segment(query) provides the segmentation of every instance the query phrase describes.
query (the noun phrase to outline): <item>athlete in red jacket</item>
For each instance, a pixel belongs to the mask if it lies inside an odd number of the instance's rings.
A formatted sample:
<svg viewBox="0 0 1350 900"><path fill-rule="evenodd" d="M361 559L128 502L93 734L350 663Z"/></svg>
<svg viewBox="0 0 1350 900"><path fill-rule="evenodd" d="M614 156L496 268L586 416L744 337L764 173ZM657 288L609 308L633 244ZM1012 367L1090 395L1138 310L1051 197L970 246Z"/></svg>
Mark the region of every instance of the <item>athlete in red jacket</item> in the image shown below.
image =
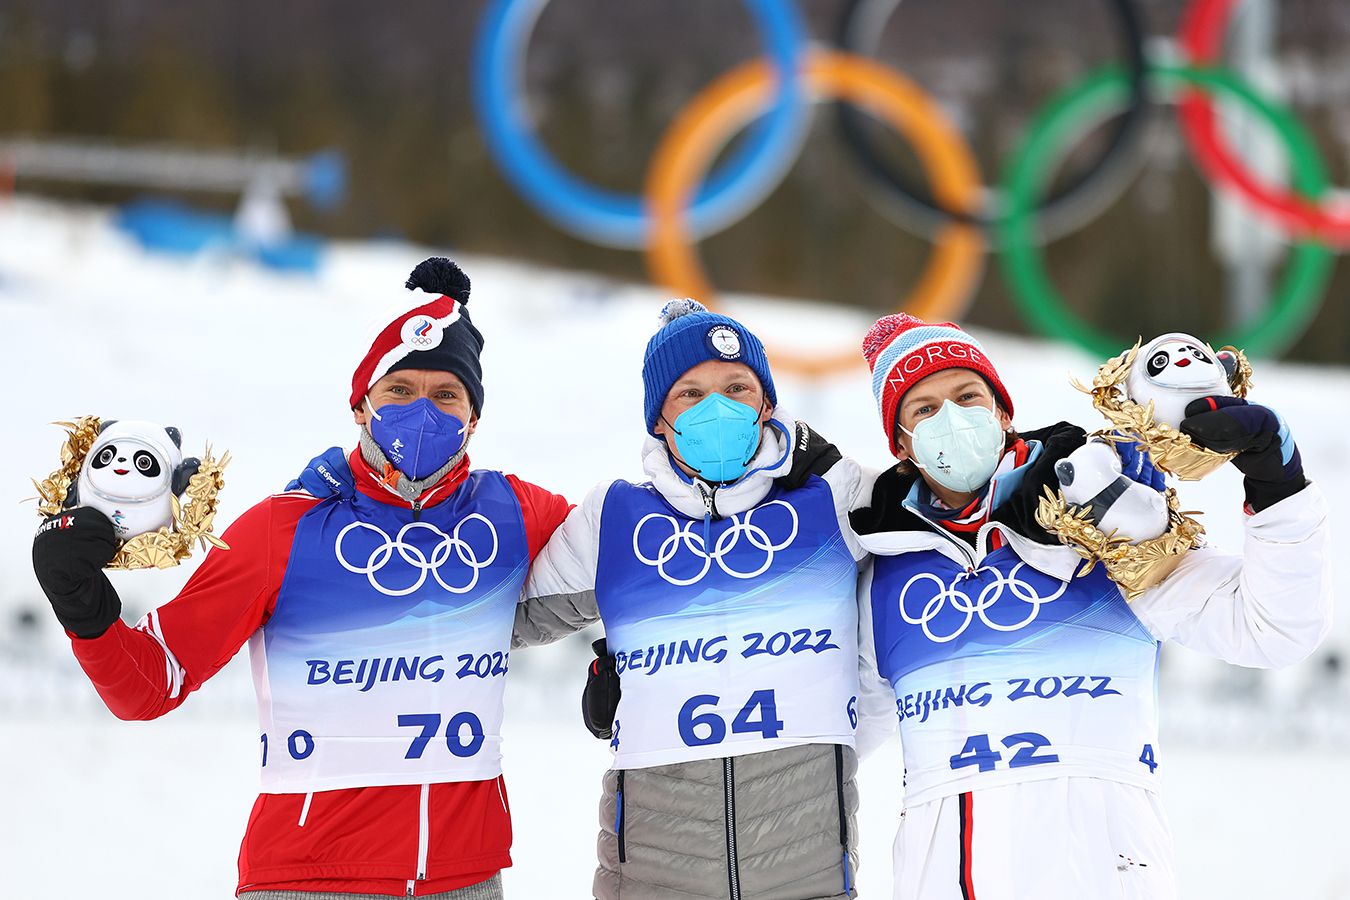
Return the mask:
<svg viewBox="0 0 1350 900"><path fill-rule="evenodd" d="M351 402L362 436L349 458L357 493L323 499L298 491L271 496L247 511L222 535L230 550L212 550L178 596L131 628L120 620L120 601L101 570L117 550L111 523L97 510L79 507L44 523L34 543L34 567L86 673L111 711L122 719L153 719L175 708L249 642L260 711L262 788L249 820L239 857L239 896L273 900L287 891L426 896L473 900L501 897L499 870L510 864L511 819L499 767L502 693L515 608L528 566L570 509L565 499L507 474L470 470L465 448L482 408L481 337L467 317L468 279L447 260L427 260L410 277L414 306L384 327L354 375Z"/></svg>

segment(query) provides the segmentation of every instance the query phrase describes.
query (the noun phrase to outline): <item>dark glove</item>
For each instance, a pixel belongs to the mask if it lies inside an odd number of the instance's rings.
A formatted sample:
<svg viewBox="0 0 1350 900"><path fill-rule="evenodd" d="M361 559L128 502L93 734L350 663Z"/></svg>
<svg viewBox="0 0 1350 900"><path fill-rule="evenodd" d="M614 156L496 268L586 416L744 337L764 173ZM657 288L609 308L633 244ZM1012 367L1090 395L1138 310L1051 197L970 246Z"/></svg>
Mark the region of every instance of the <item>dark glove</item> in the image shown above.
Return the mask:
<svg viewBox="0 0 1350 900"><path fill-rule="evenodd" d="M1122 464L1122 472L1127 478L1161 492L1166 488L1165 475L1154 466L1148 453L1136 441L1113 441L1113 446Z"/></svg>
<svg viewBox="0 0 1350 900"><path fill-rule="evenodd" d="M344 500L352 498L355 492L355 481L345 451L339 447L332 447L311 460L296 479L287 484L286 491L302 489L319 498L325 498L335 495Z"/></svg>
<svg viewBox="0 0 1350 900"><path fill-rule="evenodd" d="M1302 490L1308 483L1303 472L1300 454L1283 419L1271 409L1234 397L1213 396L1192 401L1186 408L1187 417L1180 423L1180 430L1200 446L1221 453L1237 452L1232 462L1243 474L1247 502L1254 512L1258 512Z"/></svg>
<svg viewBox="0 0 1350 900"><path fill-rule="evenodd" d="M1059 545L1059 537L1046 531L1035 519L1036 512L1047 488L1054 492L1061 488L1055 469L1057 463L1085 444L1087 437L1082 427L1066 422L1060 422L1045 428L1020 432L1021 439L1027 443L1038 442L1041 446L1041 452L1035 460L1025 465L1023 475L1015 484L1014 488L991 513L990 520L1005 524L1018 534L1042 544ZM892 502L899 508L906 495L901 493Z"/></svg>
<svg viewBox="0 0 1350 900"><path fill-rule="evenodd" d="M88 507L76 507L48 519L40 526L34 540L33 555L34 572L61 625L78 638L93 638L100 636L119 618L121 611L120 599L102 570L115 556L119 547L113 524L101 511Z"/></svg>
<svg viewBox="0 0 1350 900"><path fill-rule="evenodd" d="M608 739L612 738L614 718L620 698L620 677L616 669L616 658L608 653L606 639L602 638L592 642L592 647L598 658L589 665L587 680L582 699L583 720L588 730L597 738Z"/></svg>
<svg viewBox="0 0 1350 900"><path fill-rule="evenodd" d="M842 454L832 443L814 431L806 423L798 421L793 434L792 465L788 473L774 480L784 490L794 490L803 487L811 475L823 476L838 462L842 459Z"/></svg>

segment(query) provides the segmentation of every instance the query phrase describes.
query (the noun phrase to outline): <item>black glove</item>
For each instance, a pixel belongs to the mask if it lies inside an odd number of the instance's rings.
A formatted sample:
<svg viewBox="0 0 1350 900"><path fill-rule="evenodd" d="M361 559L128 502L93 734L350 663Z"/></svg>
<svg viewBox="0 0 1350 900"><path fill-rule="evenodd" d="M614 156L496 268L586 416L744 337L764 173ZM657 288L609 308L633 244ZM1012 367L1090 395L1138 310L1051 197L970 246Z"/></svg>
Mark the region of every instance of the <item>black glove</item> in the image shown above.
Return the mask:
<svg viewBox="0 0 1350 900"><path fill-rule="evenodd" d="M835 445L814 431L806 423L798 421L793 434L794 443L791 470L774 481L785 490L794 490L803 487L811 475L823 476L838 462L842 459L842 455Z"/></svg>
<svg viewBox="0 0 1350 900"><path fill-rule="evenodd" d="M1180 422L1180 430L1201 447L1221 453L1237 453L1232 462L1243 474L1247 502L1254 512L1258 512L1302 490L1308 483L1303 471L1299 452L1283 419L1271 409L1234 397L1213 396L1192 401L1186 408L1187 417Z"/></svg>
<svg viewBox="0 0 1350 900"><path fill-rule="evenodd" d="M583 720L588 730L597 738L610 739L613 733L613 723L620 697L620 677L616 670L616 659L607 652L606 638L601 638L591 644L597 657L588 668L587 680L582 699Z"/></svg>
<svg viewBox="0 0 1350 900"><path fill-rule="evenodd" d="M1083 429L1068 422L1060 422L1045 428L1019 433L1020 437L1027 442L1035 441L1041 443L1041 453L1034 462L1026 465L1022 476L1011 492L990 515L990 519L1007 525L1018 534L1042 544L1056 545L1060 543L1058 536L1046 531L1036 520L1035 515L1047 486L1053 492L1058 492L1061 486L1054 469L1057 463L1085 444L1087 438Z"/></svg>
<svg viewBox="0 0 1350 900"><path fill-rule="evenodd" d="M34 572L61 625L78 638L94 638L100 636L119 618L121 611L120 599L102 570L116 556L119 546L112 522L101 511L88 507L75 507L48 519L40 526L34 540L33 555Z"/></svg>

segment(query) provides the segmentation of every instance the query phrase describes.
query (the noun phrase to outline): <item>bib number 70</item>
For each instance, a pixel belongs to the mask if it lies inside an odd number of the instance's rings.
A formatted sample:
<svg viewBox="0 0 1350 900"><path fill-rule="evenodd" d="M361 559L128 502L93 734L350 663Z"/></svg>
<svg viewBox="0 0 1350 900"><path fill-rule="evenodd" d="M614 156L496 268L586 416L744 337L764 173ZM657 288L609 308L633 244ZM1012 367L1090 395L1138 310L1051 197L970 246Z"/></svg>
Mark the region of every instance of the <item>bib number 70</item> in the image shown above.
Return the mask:
<svg viewBox="0 0 1350 900"><path fill-rule="evenodd" d="M473 712L463 711L451 717L445 729L445 741L448 752L457 757L466 758L477 754L485 742L484 730L480 719ZM427 745L440 729L442 717L439 713L422 714L402 714L397 717L398 727L420 727L421 731L412 741L405 755L405 759L421 759ZM463 731L468 728L467 740Z"/></svg>
<svg viewBox="0 0 1350 900"><path fill-rule="evenodd" d="M720 701L719 696L703 694L690 697L680 709L677 720L680 737L687 746L704 746L722 742L727 737L727 722L714 711L698 712L701 707L717 705ZM759 733L765 738L776 738L784 726L783 721L777 718L774 690L758 690L753 692L731 723L731 733Z"/></svg>

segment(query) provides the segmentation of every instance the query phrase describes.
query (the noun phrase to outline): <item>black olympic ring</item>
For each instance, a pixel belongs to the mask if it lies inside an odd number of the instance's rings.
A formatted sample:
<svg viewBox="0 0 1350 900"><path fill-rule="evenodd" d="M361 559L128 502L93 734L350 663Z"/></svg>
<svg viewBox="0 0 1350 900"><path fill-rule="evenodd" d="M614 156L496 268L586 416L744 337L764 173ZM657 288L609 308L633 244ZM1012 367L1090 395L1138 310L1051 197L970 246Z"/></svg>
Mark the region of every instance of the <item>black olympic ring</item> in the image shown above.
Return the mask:
<svg viewBox="0 0 1350 900"><path fill-rule="evenodd" d="M1133 178L1140 160L1136 150L1144 136L1149 105L1142 21L1135 0L1108 0L1123 43L1130 82L1130 103L1111 131L1105 147L1096 158L1044 199L1038 211L1038 234L1046 241L1081 227L1084 220L1111 203ZM867 114L846 101L838 102L836 121L844 140L872 182L881 188L879 209L902 228L930 240L943 227L957 221L991 230L1002 213L1000 194L991 190L985 210L973 213L947 210L934 200L930 192L899 171L878 148L866 125ZM850 0L838 24L836 42L843 50L865 56L873 55L884 24L889 19L901 0ZM988 177L991 184L997 181L996 172Z"/></svg>

